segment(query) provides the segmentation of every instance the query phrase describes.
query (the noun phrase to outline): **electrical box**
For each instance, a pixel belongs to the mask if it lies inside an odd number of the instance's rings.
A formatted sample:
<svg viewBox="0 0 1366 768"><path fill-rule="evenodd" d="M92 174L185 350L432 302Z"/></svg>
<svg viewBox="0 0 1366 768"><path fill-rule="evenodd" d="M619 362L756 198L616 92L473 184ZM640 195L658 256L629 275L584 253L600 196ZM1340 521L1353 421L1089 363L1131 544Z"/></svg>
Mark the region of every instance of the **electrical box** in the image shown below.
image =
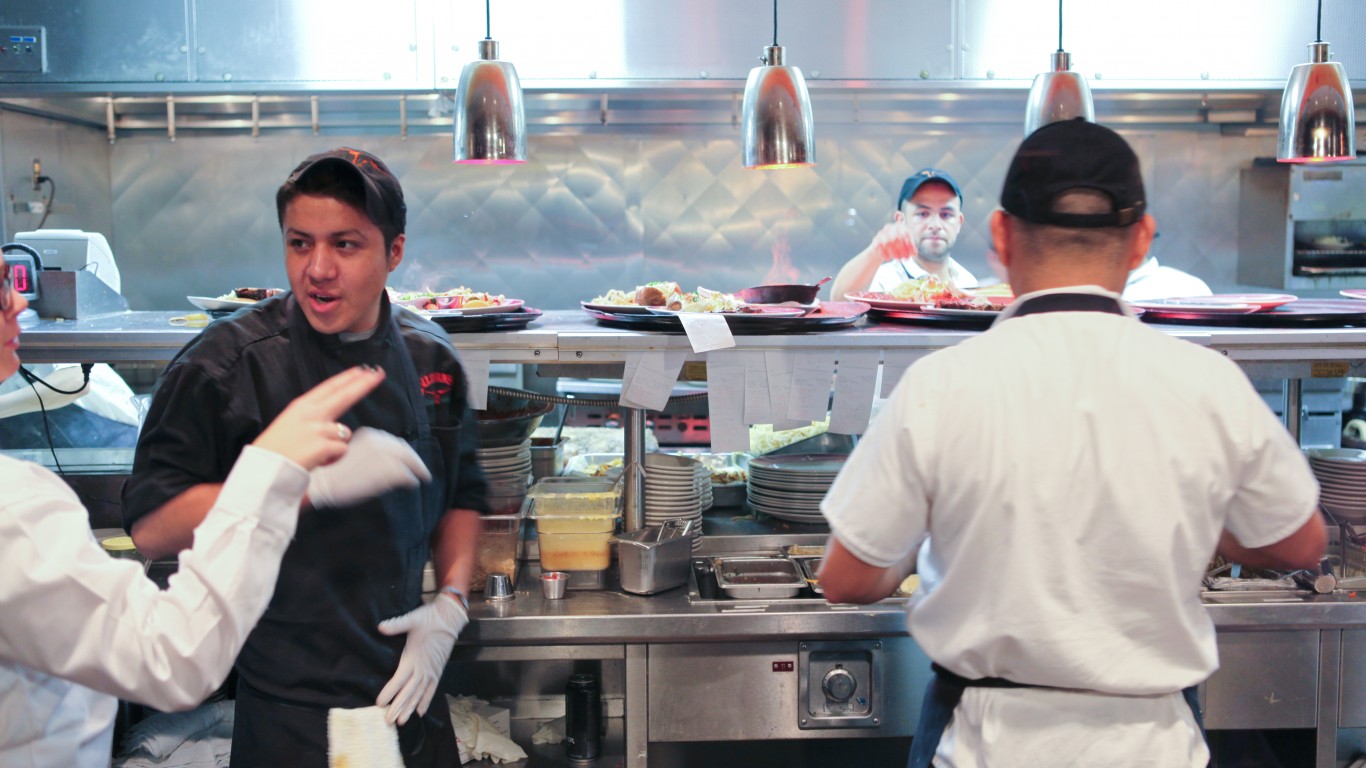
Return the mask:
<svg viewBox="0 0 1366 768"><path fill-rule="evenodd" d="M0 26L0 73L44 73L48 72L45 29L41 26Z"/></svg>

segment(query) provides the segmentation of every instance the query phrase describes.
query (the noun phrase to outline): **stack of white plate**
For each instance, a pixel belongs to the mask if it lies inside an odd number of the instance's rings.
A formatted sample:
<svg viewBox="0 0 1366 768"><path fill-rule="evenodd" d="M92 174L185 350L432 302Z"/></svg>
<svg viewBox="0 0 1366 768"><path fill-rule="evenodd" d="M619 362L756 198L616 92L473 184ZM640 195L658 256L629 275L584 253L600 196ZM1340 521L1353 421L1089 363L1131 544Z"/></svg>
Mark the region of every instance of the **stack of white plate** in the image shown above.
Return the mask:
<svg viewBox="0 0 1366 768"><path fill-rule="evenodd" d="M1335 517L1345 522L1366 523L1366 451L1357 449L1309 449L1306 453L1312 469L1319 482L1321 504Z"/></svg>
<svg viewBox="0 0 1366 768"><path fill-rule="evenodd" d="M657 526L674 519L694 521L692 535L694 549L700 545L702 511L710 507L712 499L710 471L698 461L682 456L648 452L645 456L644 515L646 525Z"/></svg>
<svg viewBox="0 0 1366 768"><path fill-rule="evenodd" d="M795 454L753 457L748 463L747 501L754 510L791 522L823 524L825 521L819 505L847 458L847 454Z"/></svg>
<svg viewBox="0 0 1366 768"><path fill-rule="evenodd" d="M490 502L499 508L494 510L494 514L507 514L518 510L525 495L531 476L531 443L529 439L515 446L477 449L477 459L486 477Z"/></svg>

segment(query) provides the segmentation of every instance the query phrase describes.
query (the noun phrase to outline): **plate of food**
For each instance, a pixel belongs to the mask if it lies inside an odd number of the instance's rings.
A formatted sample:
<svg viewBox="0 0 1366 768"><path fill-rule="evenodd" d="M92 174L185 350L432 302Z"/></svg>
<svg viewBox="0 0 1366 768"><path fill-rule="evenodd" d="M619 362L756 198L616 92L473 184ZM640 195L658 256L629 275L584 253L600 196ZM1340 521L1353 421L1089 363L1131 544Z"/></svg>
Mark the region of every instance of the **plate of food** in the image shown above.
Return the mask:
<svg viewBox="0 0 1366 768"><path fill-rule="evenodd" d="M580 302L583 308L590 311L619 314L733 313L748 306L735 295L699 286L696 291L685 292L678 283L666 281L655 281L638 286L632 290L612 289L590 301ZM810 311L796 308L797 312Z"/></svg>
<svg viewBox="0 0 1366 768"><path fill-rule="evenodd" d="M462 286L450 290L438 292L429 290L409 292L401 292L387 288L391 302L408 308L428 317L458 317L481 314L513 312L525 304L521 299L510 299L502 295L476 291Z"/></svg>
<svg viewBox="0 0 1366 768"><path fill-rule="evenodd" d="M187 296L187 300L195 307L208 311L235 311L245 305L253 304L260 300L283 293L285 289L273 288L249 288L239 288L217 297Z"/></svg>

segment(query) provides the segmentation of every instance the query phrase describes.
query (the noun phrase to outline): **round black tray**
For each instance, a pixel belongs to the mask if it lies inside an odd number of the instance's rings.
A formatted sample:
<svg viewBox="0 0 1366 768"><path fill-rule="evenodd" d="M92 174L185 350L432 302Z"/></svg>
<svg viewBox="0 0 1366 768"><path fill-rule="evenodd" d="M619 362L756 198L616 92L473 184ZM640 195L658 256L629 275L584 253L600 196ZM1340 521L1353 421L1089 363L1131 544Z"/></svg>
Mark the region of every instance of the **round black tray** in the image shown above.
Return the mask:
<svg viewBox="0 0 1366 768"><path fill-rule="evenodd" d="M993 323L998 315L980 317L970 316L951 316L917 312L912 310L882 310L874 308L868 314L870 321L875 322L916 325L955 330L985 330Z"/></svg>
<svg viewBox="0 0 1366 768"><path fill-rule="evenodd" d="M1145 306L1141 319L1150 323L1246 328L1327 328L1366 327L1366 301L1347 299L1301 299L1266 311L1243 314L1222 313L1183 309L1157 309Z"/></svg>
<svg viewBox="0 0 1366 768"><path fill-rule="evenodd" d="M432 316L428 318L448 332L456 333L498 331L524 329L528 324L542 316L542 311L534 308L523 306L514 311L460 316Z"/></svg>
<svg viewBox="0 0 1366 768"><path fill-rule="evenodd" d="M858 302L825 302L818 311L801 317L769 317L758 315L724 315L733 335L765 335L836 330L851 327L869 311L868 305ZM583 310L604 326L633 330L672 333L684 333L682 323L676 315L612 313L586 308Z"/></svg>

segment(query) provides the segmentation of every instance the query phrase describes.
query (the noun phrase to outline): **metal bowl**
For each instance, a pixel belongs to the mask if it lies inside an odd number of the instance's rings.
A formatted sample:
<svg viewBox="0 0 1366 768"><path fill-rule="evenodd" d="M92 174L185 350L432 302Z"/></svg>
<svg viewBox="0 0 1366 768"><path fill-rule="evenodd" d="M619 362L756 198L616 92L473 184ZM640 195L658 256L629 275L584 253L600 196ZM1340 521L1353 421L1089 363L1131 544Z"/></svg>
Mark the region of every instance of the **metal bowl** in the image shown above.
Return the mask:
<svg viewBox="0 0 1366 768"><path fill-rule="evenodd" d="M514 398L490 394L487 409L474 412L478 420L480 448L515 446L526 440L539 425L544 416L556 408L553 403L533 401L523 398Z"/></svg>

